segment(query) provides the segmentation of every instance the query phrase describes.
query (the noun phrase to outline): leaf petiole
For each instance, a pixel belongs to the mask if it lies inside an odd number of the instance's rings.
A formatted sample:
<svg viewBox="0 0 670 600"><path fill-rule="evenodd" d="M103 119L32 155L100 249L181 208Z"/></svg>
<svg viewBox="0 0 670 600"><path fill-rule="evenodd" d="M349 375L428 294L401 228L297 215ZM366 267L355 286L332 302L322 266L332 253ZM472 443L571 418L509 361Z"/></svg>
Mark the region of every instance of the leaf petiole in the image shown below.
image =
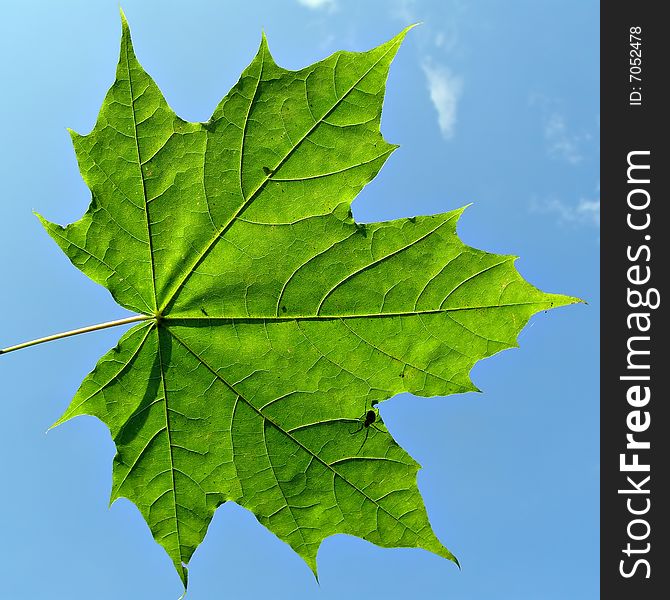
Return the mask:
<svg viewBox="0 0 670 600"><path fill-rule="evenodd" d="M146 315L136 315L131 317L98 324L76 329L48 336L25 342L2 349L0 349L0 355L32 346L72 336L113 327L149 320L156 318L154 316Z"/></svg>

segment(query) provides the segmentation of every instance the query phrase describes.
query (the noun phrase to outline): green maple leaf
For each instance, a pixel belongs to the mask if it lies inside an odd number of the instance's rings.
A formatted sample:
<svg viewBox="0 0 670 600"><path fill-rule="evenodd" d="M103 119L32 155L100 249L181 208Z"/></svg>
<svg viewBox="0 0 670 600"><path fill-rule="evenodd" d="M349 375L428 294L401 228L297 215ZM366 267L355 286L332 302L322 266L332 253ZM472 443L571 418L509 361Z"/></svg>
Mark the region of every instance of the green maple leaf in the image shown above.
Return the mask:
<svg viewBox="0 0 670 600"><path fill-rule="evenodd" d="M91 206L81 220L64 228L42 219L47 230L77 268L108 289L120 305L139 314L137 322L86 378L58 424L78 415L95 415L108 426L115 442L112 501L123 496L135 503L187 586L187 564L204 536L216 508L229 500L245 507L316 570L317 550L325 537L344 532L385 547L419 547L456 561L433 533L415 480L419 466L392 438L380 418L375 404L403 391L426 397L476 390L468 375L476 361L516 345L517 334L535 312L578 301L569 297L543 293L524 281L514 267L514 257L487 253L464 245L455 234L462 209L437 215L362 225L353 220L349 205L397 147L383 140L379 127L386 78L392 60L407 31L367 53L339 52L301 71L287 71L273 61L264 36L257 55L205 124L180 120L135 57L124 18L118 71L91 134L71 134L82 175L92 192Z"/></svg>

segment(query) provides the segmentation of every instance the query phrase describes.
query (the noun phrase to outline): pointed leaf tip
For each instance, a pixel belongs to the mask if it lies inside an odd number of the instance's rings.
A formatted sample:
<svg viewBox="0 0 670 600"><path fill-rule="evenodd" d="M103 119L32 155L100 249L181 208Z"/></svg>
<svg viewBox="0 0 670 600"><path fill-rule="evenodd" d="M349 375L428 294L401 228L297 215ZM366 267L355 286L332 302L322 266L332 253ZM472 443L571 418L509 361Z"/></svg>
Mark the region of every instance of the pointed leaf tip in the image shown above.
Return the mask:
<svg viewBox="0 0 670 600"><path fill-rule="evenodd" d="M122 8L120 8L120 14L122 29L122 43L121 47L123 52L123 43L125 42L128 46L132 53L133 50L132 39L129 24L127 20L126 16Z"/></svg>
<svg viewBox="0 0 670 600"><path fill-rule="evenodd" d="M546 294L547 299L551 302L551 307L552 309L564 306L567 306L575 304L587 304L585 301L579 298L560 294Z"/></svg>
<svg viewBox="0 0 670 600"><path fill-rule="evenodd" d="M407 26L402 30L395 36L392 39L392 41L398 40L398 41L402 42L409 31L422 24L422 23L418 22L414 23Z"/></svg>
<svg viewBox="0 0 670 600"><path fill-rule="evenodd" d="M262 30L261 33L261 41L259 47L259 51L262 50L266 51L269 55L269 47L268 40L266 34L264 30Z"/></svg>
<svg viewBox="0 0 670 600"><path fill-rule="evenodd" d="M76 131L71 128L66 128L66 129L73 143L79 138L84 137Z"/></svg>
<svg viewBox="0 0 670 600"><path fill-rule="evenodd" d="M276 62L275 62L269 47L267 36L264 29L261 32L261 41L259 46L258 55L262 55L263 61L276 66Z"/></svg>
<svg viewBox="0 0 670 600"><path fill-rule="evenodd" d="M48 234L53 237L52 231L54 227L58 228L62 230L63 227L50 221L36 211L33 211L33 213L39 220L41 224Z"/></svg>
<svg viewBox="0 0 670 600"><path fill-rule="evenodd" d="M119 9L122 26L123 29L129 29L129 27L127 19L122 7L120 5Z"/></svg>

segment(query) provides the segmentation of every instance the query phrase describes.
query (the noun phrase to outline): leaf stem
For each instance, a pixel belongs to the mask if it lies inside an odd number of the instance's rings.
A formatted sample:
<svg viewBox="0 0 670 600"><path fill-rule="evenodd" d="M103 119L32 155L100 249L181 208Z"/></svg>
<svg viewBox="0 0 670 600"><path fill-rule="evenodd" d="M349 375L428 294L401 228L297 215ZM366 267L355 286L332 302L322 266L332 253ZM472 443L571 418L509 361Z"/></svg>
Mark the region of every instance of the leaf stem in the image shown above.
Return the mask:
<svg viewBox="0 0 670 600"><path fill-rule="evenodd" d="M135 315L135 316L94 325L76 329L44 337L25 342L2 349L0 349L0 355L47 342L81 334L104 329L138 322L156 318L154 316L142 315Z"/></svg>

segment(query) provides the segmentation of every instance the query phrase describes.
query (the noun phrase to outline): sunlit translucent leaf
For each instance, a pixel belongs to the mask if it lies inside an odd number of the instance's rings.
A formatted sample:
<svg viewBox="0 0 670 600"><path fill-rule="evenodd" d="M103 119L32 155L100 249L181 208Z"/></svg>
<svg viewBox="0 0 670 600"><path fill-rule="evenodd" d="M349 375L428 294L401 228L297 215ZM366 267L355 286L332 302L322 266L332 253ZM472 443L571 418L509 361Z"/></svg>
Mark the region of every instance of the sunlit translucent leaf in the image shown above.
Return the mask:
<svg viewBox="0 0 670 600"><path fill-rule="evenodd" d="M325 537L348 532L384 547L420 547L455 561L431 529L416 483L418 465L392 438L378 415L376 404L403 391L426 397L476 390L468 375L476 361L516 345L516 337L533 313L577 301L568 297L543 293L524 281L514 267L514 257L487 253L462 244L455 231L462 209L436 215L369 224L355 223L349 205L397 147L384 141L379 129L387 71L407 31L367 53L339 52L300 71L288 71L275 64L264 37L254 59L205 124L180 120L136 59L125 19L117 74L91 134L71 134L82 175L92 192L91 206L81 220L64 228L42 219L48 232L78 268L110 291L120 306L153 317L131 329L86 378L60 422L82 414L97 416L109 427L118 451L113 464L113 498L126 497L136 504L186 586L188 561L204 537L216 507L230 500L246 508L316 570L317 550Z"/></svg>

